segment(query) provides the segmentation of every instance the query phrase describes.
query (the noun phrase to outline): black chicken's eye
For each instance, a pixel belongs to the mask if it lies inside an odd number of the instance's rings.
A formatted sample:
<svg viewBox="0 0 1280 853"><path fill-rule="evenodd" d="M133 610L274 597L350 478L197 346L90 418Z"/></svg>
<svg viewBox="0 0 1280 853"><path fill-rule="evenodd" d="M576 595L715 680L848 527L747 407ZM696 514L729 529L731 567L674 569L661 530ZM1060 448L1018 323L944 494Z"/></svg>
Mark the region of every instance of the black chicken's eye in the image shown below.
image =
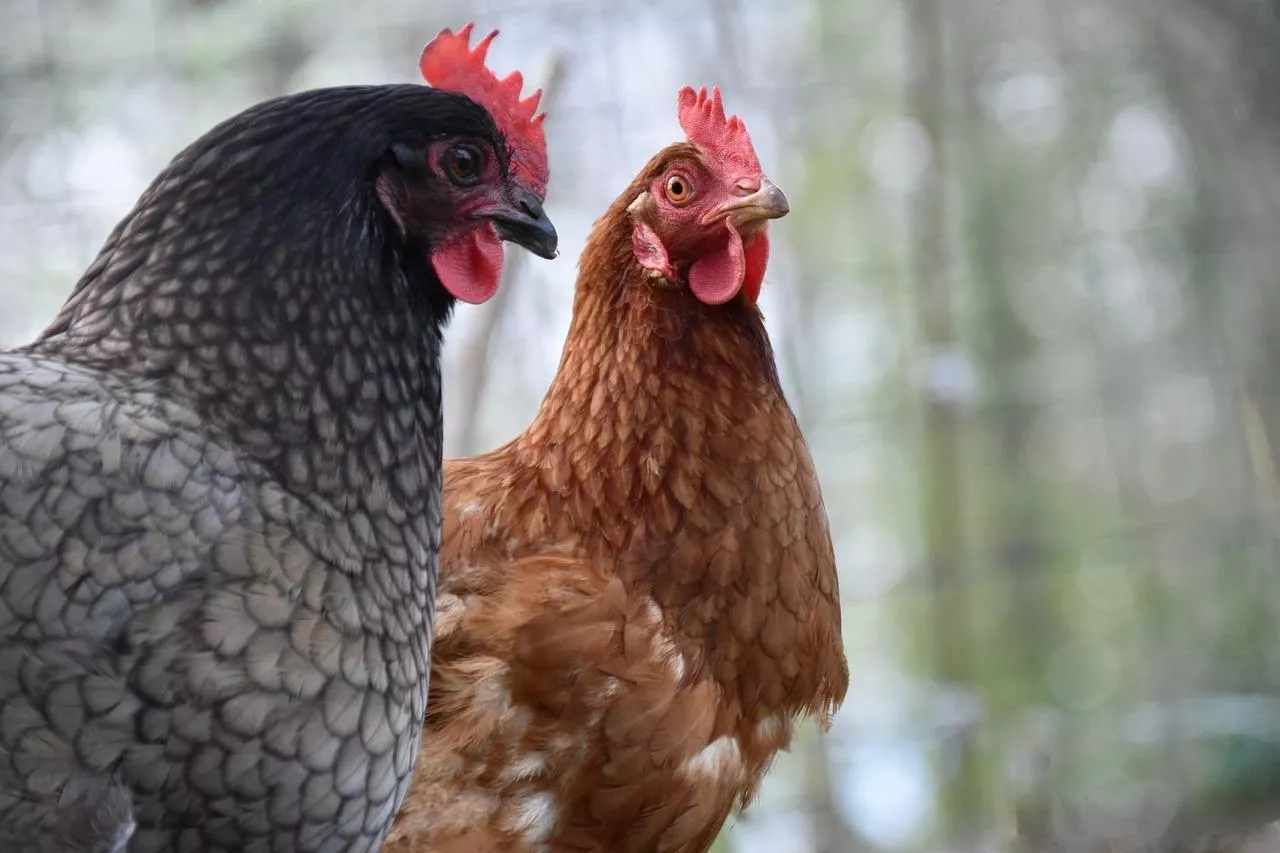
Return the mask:
<svg viewBox="0 0 1280 853"><path fill-rule="evenodd" d="M479 175L482 160L482 156L476 148L466 145L461 145L450 149L445 158L445 164L448 174L457 184L464 185L474 183Z"/></svg>

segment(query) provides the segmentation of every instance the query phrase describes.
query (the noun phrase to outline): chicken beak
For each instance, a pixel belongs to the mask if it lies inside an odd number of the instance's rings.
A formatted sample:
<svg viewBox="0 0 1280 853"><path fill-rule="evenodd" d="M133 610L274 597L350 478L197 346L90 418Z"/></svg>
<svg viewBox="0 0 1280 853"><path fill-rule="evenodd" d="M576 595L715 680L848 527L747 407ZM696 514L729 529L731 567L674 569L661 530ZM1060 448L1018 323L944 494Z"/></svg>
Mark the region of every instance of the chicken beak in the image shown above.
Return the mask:
<svg viewBox="0 0 1280 853"><path fill-rule="evenodd" d="M767 177L762 177L759 189L746 196L734 200L718 209L714 215L727 217L734 226L740 226L748 223L780 218L786 216L790 210L788 201L782 190Z"/></svg>
<svg viewBox="0 0 1280 853"><path fill-rule="evenodd" d="M494 222L499 235L504 240L518 244L542 258L553 259L558 256L558 235L554 226L545 213L540 199L531 192L519 191L514 204L502 206L483 214Z"/></svg>

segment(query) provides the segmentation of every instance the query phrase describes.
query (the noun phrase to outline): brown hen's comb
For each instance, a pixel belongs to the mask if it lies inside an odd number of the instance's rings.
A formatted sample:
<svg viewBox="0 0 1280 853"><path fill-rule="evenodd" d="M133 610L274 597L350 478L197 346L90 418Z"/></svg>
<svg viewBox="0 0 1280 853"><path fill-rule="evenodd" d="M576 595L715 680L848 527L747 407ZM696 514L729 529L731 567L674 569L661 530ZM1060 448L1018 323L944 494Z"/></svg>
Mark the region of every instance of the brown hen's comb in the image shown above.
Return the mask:
<svg viewBox="0 0 1280 853"><path fill-rule="evenodd" d="M762 170L745 125L737 115L726 117L719 87L713 87L709 97L705 87L696 91L687 86L680 90L678 98L678 111L680 124L690 142L697 146L714 159L724 161L746 172L758 175Z"/></svg>
<svg viewBox="0 0 1280 853"><path fill-rule="evenodd" d="M542 92L538 89L530 97L520 100L523 78L518 69L501 80L484 64L491 41L499 34L497 30L480 40L473 50L468 43L475 24L469 23L456 34L446 27L424 49L420 62L421 75L432 87L464 94L488 110L513 150L513 171L527 182L540 196L544 196L549 176L545 136L542 126L546 114L535 114Z"/></svg>

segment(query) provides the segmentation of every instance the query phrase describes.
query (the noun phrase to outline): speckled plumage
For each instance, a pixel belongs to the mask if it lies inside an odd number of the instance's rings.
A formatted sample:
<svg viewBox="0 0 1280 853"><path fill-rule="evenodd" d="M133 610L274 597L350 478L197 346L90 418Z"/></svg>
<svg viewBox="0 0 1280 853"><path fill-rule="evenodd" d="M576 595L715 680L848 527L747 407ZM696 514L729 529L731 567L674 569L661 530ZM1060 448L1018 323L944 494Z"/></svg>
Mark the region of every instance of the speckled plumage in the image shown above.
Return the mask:
<svg viewBox="0 0 1280 853"><path fill-rule="evenodd" d="M376 850L407 789L425 707L440 520L440 331L452 305L427 262L428 243L449 227L448 210L433 210L428 185L416 183L410 237L379 200L390 145L422 150L433 140L461 135L504 146L487 112L465 98L415 85L322 90L268 102L222 124L177 157L113 233L52 326L35 344L0 355L0 848L104 852L136 820L130 852L359 853ZM93 812L97 842L59 842L60 828Z"/></svg>

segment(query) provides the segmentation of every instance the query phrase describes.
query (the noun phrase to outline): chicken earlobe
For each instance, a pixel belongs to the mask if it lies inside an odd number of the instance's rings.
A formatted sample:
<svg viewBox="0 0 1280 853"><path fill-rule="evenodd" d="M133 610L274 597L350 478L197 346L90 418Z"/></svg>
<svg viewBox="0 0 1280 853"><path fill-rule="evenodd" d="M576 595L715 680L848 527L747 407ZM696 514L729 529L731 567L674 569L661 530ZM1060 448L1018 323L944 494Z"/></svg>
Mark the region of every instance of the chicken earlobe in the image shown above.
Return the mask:
<svg viewBox="0 0 1280 853"><path fill-rule="evenodd" d="M664 277L671 282L677 281L677 276L665 246L653 227L643 218L653 209L653 199L649 192L643 192L626 208L633 224L632 243L633 253L638 263L644 268Z"/></svg>
<svg viewBox="0 0 1280 853"><path fill-rule="evenodd" d="M671 264L664 245L652 227L646 223L641 222L636 224L633 233L633 253L642 267L673 282L677 280L677 275Z"/></svg>
<svg viewBox="0 0 1280 853"><path fill-rule="evenodd" d="M446 237L430 256L432 267L446 290L458 300L471 304L481 304L493 297L499 287L504 259L502 242L493 223L486 223L483 227Z"/></svg>

